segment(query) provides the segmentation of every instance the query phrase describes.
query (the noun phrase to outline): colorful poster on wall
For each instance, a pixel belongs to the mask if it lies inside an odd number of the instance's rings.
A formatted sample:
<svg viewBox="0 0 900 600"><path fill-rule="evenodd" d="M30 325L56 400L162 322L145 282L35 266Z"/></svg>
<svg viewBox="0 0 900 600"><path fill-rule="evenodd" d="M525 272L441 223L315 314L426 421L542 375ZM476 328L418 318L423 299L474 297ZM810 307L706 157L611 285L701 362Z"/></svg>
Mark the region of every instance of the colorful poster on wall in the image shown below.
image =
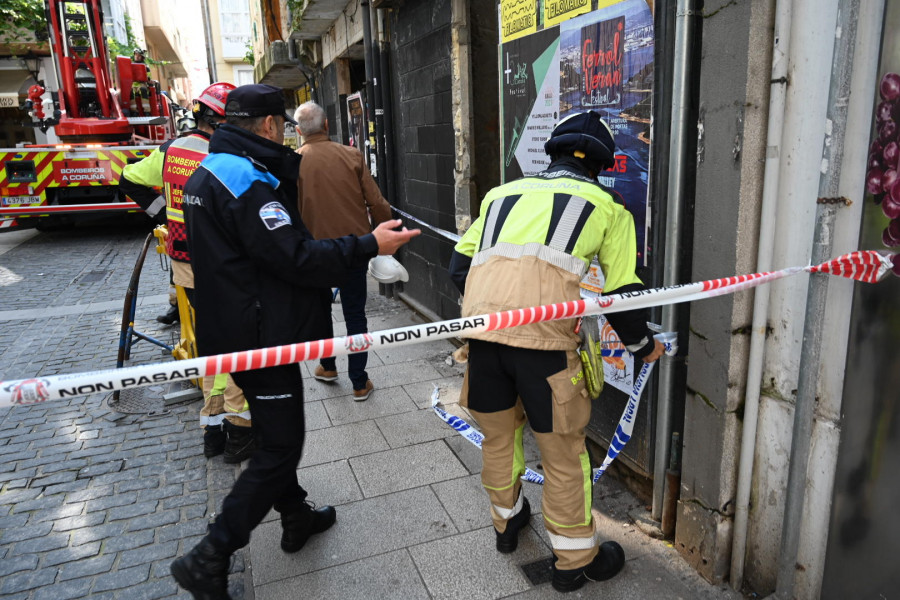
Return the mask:
<svg viewBox="0 0 900 600"><path fill-rule="evenodd" d="M547 161L543 146L559 117L558 111L559 85L558 71L559 57L558 30L555 28L524 37L501 46L502 76L501 89L503 101L503 177L506 182L527 175L532 175L546 169Z"/></svg>
<svg viewBox="0 0 900 600"><path fill-rule="evenodd" d="M350 132L349 137L349 145L358 149L363 153L366 140L366 128L363 104L361 94L358 92L347 96L346 101L347 118Z"/></svg>
<svg viewBox="0 0 900 600"><path fill-rule="evenodd" d="M649 167L650 124L653 75L653 17L645 0L627 0L564 22L560 27L560 119L576 111L595 110L600 113L612 129L617 145L617 160L614 167L599 177L600 182L614 192L614 196L621 200L634 217L638 244L638 264L646 265L647 222L647 190Z"/></svg>
<svg viewBox="0 0 900 600"><path fill-rule="evenodd" d="M897 346L900 338L900 278L890 277L876 285L855 285L849 326L846 367L844 371L839 452L833 475L834 486L820 597L824 600L842 600L848 598L890 598L900 589L900 571L894 558L900 533L900 514L895 510L900 491L897 475L900 470L900 357ZM876 88L868 90L874 111L867 159L866 195L863 202L859 249L900 250L900 185L896 185L900 138L900 3L888 1L884 9L879 62L873 78ZM865 125L852 127L852 118L847 121L845 148L866 137ZM864 159L847 151L843 159L851 164ZM859 81L869 78L865 72Z"/></svg>
<svg viewBox="0 0 900 600"><path fill-rule="evenodd" d="M537 0L501 0L500 12L501 26L501 42L505 43L535 32L537 28Z"/></svg>
<svg viewBox="0 0 900 600"><path fill-rule="evenodd" d="M543 7L543 19L544 27L548 27L556 25L561 22L590 11L591 9L591 0L544 0Z"/></svg>

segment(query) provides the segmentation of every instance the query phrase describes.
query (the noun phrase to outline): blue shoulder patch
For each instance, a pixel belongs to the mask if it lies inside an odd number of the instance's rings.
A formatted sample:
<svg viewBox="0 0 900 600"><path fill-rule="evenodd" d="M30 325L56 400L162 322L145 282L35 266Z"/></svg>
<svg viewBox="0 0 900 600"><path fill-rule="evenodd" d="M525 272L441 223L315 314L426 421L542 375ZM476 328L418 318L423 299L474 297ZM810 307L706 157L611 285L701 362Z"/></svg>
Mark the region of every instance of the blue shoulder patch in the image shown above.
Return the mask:
<svg viewBox="0 0 900 600"><path fill-rule="evenodd" d="M276 190L281 182L270 173L258 170L247 158L225 153L211 153L200 163L237 198L249 189L255 181L261 181L266 183Z"/></svg>
<svg viewBox="0 0 900 600"><path fill-rule="evenodd" d="M270 231L286 225L291 225L292 222L288 213L281 203L277 202L270 202L263 206L259 212L260 217L264 224Z"/></svg>

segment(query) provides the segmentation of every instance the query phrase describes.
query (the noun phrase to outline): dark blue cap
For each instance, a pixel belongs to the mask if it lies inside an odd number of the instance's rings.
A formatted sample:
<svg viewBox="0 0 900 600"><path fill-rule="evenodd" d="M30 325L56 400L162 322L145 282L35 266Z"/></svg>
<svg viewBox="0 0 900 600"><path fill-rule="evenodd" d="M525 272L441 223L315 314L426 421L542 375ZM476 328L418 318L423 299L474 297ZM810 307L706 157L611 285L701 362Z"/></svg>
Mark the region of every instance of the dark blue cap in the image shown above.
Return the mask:
<svg viewBox="0 0 900 600"><path fill-rule="evenodd" d="M258 117L270 115L281 115L289 122L296 125L297 123L286 111L281 88L264 84L248 84L236 88L228 93L225 109L225 116L248 117Z"/></svg>

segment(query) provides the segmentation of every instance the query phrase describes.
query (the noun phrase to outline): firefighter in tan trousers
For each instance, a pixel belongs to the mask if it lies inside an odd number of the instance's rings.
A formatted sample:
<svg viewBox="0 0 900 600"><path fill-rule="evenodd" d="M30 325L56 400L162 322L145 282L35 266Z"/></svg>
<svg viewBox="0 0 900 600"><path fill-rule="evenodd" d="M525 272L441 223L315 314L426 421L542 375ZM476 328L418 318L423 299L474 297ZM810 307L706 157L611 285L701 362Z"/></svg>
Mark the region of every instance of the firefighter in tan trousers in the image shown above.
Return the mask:
<svg viewBox="0 0 900 600"><path fill-rule="evenodd" d="M224 108L227 95L235 86L229 83L219 82L208 86L194 103L193 114L197 127L184 135L161 146L140 162L125 166L119 188L140 205L153 218L165 208L167 228L166 251L171 260L173 284L184 288L189 299L193 304L194 277L187 248L187 242L182 205L182 190L189 177L208 153L209 139L216 125L224 120ZM208 458L223 454L225 463L238 463L248 458L254 449L249 406L241 390L228 374L204 377L202 385L205 403L200 413L200 424L204 429L204 454ZM154 189L162 187L164 192L164 198L158 196Z"/></svg>
<svg viewBox="0 0 900 600"><path fill-rule="evenodd" d="M583 432L590 419L591 401L585 387L574 318L476 334L469 339L469 361L461 404L467 405L484 432L482 483L489 496L498 552L508 553L516 550L519 531L528 524L531 509L521 490L525 469L522 438L526 418L537 439L545 474L541 511L555 557L552 584L560 592L577 591L587 580L600 581L613 577L624 567L624 552L617 542L598 543L592 515L592 472ZM481 214L456 245L450 264L450 276L463 294L463 317L579 299L579 283L596 255L606 278L605 293L620 293L644 288L636 273L635 227L631 214L597 183L596 175L614 164L615 141L609 128L597 112L575 113L557 124L544 147L552 162L542 173L512 181L489 191L481 206ZM664 349L647 328L647 311L631 311L607 315L617 333L635 357L651 363L661 356Z"/></svg>

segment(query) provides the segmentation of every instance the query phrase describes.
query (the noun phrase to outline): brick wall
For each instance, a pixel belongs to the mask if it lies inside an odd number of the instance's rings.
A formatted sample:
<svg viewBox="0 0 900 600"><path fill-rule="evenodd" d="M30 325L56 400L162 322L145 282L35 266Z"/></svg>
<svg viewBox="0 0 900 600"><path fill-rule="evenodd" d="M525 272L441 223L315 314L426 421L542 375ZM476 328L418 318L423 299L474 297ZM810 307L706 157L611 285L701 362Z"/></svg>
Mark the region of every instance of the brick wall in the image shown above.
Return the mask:
<svg viewBox="0 0 900 600"><path fill-rule="evenodd" d="M449 0L410 0L392 12L391 77L395 138L396 206L433 226L455 232L454 178L455 152L451 108L451 8ZM406 294L427 309L445 318L459 317L458 294L447 273L453 243L424 228L423 234L402 250L398 257L410 273L410 281L403 287Z"/></svg>

